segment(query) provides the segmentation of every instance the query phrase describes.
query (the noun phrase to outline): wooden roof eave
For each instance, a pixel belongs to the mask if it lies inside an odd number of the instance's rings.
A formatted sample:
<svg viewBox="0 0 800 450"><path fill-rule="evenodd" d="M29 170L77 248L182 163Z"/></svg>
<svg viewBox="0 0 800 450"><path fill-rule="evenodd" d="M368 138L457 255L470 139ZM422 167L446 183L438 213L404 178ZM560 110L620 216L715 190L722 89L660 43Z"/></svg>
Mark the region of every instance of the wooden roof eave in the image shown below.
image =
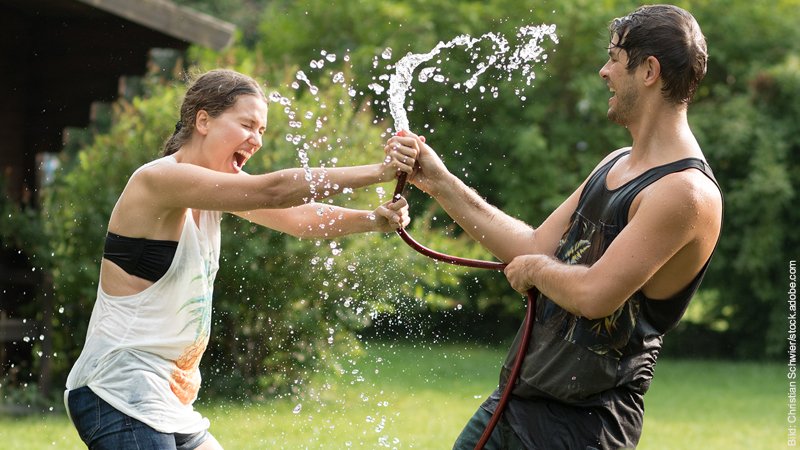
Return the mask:
<svg viewBox="0 0 800 450"><path fill-rule="evenodd" d="M228 47L233 41L235 29L234 25L215 18L211 16L161 0L138 0L134 2L127 0L77 0L77 1L126 19L130 21L184 41L218 50Z"/></svg>

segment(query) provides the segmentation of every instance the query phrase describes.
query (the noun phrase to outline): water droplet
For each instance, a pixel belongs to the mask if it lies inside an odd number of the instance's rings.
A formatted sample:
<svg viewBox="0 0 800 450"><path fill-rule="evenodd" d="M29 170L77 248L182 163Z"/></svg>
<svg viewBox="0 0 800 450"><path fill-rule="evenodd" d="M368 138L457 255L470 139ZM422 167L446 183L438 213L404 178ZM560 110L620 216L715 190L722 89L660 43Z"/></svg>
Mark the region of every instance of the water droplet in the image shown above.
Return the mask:
<svg viewBox="0 0 800 450"><path fill-rule="evenodd" d="M375 83L371 83L373 84L368 85L368 88L374 91L376 94L381 95L385 90L385 88L379 84Z"/></svg>

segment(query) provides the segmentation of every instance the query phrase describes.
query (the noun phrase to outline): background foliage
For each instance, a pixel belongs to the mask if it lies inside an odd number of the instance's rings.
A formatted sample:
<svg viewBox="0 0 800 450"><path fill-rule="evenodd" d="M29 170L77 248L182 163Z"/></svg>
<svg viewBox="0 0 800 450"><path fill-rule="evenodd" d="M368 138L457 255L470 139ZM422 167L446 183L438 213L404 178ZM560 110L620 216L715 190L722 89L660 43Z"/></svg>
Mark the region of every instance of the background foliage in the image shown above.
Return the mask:
<svg viewBox="0 0 800 450"><path fill-rule="evenodd" d="M492 30L512 37L516 28L526 24L556 23L559 44L547 43L549 62L538 66L535 85L493 78L501 93L496 99L476 91L458 92L433 82L415 84L409 116L412 128L424 134L450 167L490 201L515 216L536 226L576 187L607 152L629 144L628 134L605 119L608 91L596 72L606 60L607 22L636 8L635 2L575 0L529 4L507 0L453 2L441 0L331 2L327 1L183 0L178 2L238 23L242 33L236 45L222 54L194 48L183 65L196 71L224 65L250 74L286 96L299 115L327 119L319 131L310 119L299 129L289 127L283 104L272 104L265 146L247 167L253 173L300 165L298 150L307 150L311 164L342 165L376 161L391 124L382 98L367 87L405 52L425 53L440 41L465 33L476 36ZM521 314L521 301L500 275L442 267L414 254L393 236L359 236L335 241L297 240L227 216L223 221L223 259L215 294L214 339L203 365L211 393L238 393L245 396L287 391L322 366L333 367L359 352L359 338L393 332L429 339L476 338L499 343L510 336ZM791 225L800 223L796 206L800 73L800 1L768 2L696 0L677 2L696 16L710 44L709 72L689 112L691 124L726 195L726 213L722 240L703 286L668 347L685 354L758 358L782 353L786 264L800 246ZM170 80L169 70L146 77L140 95L114 103L110 121L98 123L64 153L56 182L44 194L42 232L53 256L39 260L53 272L59 312L52 323L61 377L77 355L96 291L97 272L108 215L132 170L156 156L174 121L185 85ZM440 209L412 190L413 233L432 247L467 256L489 257L465 238ZM371 208L382 198L373 188L347 195L336 203ZM463 73L470 64L464 52L453 51L442 65L444 73ZM289 87L300 69L320 91ZM308 63L334 53L338 59L314 70ZM356 95L330 79L339 70ZM379 57L387 47L394 52L390 61Z"/></svg>

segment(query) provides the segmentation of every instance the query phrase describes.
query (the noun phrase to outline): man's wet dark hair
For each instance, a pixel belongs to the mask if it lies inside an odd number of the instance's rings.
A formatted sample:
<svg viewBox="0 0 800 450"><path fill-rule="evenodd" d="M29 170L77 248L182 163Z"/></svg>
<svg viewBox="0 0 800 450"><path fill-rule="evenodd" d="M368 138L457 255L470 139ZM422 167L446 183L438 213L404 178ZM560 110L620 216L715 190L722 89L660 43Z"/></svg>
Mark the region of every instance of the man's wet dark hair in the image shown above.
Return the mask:
<svg viewBox="0 0 800 450"><path fill-rule="evenodd" d="M695 18L687 11L672 5L649 5L640 7L630 14L613 20L609 26L610 37L617 35L620 41L614 46L626 51L628 58L627 70L633 71L651 55L660 62L663 95L670 102L688 104L692 99L701 80L705 76L708 58L706 41Z"/></svg>

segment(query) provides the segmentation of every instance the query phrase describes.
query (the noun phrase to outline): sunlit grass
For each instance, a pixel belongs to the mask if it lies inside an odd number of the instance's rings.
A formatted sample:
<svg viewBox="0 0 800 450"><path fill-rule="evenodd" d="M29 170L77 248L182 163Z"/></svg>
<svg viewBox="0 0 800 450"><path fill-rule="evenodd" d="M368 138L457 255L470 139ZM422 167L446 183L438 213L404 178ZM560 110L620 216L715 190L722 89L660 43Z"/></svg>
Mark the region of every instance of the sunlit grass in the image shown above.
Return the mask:
<svg viewBox="0 0 800 450"><path fill-rule="evenodd" d="M217 406L204 411L212 420L215 435L224 443L236 442L239 433L234 430L244 422L254 440L238 448L345 448L373 449L385 446L403 448L449 448L465 423L497 380L497 367L503 356L500 351L461 346L437 347L378 344L370 346L368 359L343 368L338 374L317 377L303 399L288 399L246 408ZM300 404L299 412L294 412Z"/></svg>
<svg viewBox="0 0 800 450"><path fill-rule="evenodd" d="M390 448L449 449L463 426L497 381L497 368L506 350L457 345L436 346L376 343L368 346L368 356L358 362L341 361L341 371L320 375L312 382L302 386L298 395L256 404L205 402L197 407L212 423L211 431L227 449L367 449ZM656 379L646 398L645 428L640 449L777 449L786 447L786 381L780 364L685 361L665 359L658 364ZM75 449L84 448L64 415L52 414L45 417L0 418L0 447L12 449Z"/></svg>
<svg viewBox="0 0 800 450"><path fill-rule="evenodd" d="M658 363L655 381L645 399L646 410L644 431L639 448L645 450L746 449L779 449L787 447L787 383L784 366L778 364L689 361L665 360Z"/></svg>

